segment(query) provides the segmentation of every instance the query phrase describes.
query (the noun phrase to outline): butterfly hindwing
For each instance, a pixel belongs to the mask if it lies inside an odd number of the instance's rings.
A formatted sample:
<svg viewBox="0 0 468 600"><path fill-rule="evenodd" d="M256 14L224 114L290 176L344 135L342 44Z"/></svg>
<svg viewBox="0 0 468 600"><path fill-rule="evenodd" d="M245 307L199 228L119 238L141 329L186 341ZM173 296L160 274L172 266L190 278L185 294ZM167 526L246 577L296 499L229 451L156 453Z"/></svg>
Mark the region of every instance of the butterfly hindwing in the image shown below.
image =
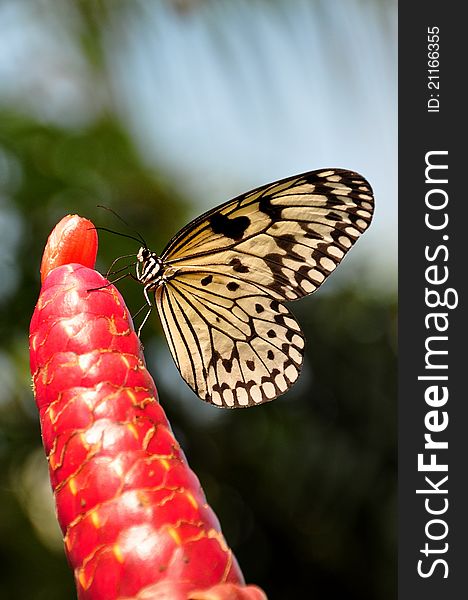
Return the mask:
<svg viewBox="0 0 468 600"><path fill-rule="evenodd" d="M189 272L177 277L156 292L156 302L174 359L184 379L201 398L216 405L230 408L250 406L271 400L283 393L295 382L299 374L303 358L304 338L297 322L285 306L264 294L260 294L254 285L247 283L241 285L235 280L224 274L207 275L203 272Z"/></svg>
<svg viewBox="0 0 468 600"><path fill-rule="evenodd" d="M191 222L172 239L161 256L167 273L166 281L156 289L156 303L174 360L185 380L201 398L218 406L234 407L255 405L272 399L286 391L298 377L301 365L304 340L297 322L282 302L295 300L316 291L372 221L373 195L369 183L357 173L336 168L306 173L264 186L234 199L208 212Z"/></svg>

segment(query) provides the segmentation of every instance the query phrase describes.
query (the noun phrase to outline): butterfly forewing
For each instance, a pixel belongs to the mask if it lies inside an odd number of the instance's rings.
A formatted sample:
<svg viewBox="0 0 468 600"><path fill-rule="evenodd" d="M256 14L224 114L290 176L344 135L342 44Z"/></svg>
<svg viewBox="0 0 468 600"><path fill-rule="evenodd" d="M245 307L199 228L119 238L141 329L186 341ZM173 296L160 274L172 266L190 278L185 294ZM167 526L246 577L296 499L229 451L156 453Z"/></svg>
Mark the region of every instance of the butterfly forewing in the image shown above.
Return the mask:
<svg viewBox="0 0 468 600"><path fill-rule="evenodd" d="M161 257L172 276L156 291L156 303L174 360L185 380L201 398L218 406L233 407L249 406L268 401L285 392L298 377L302 361L304 342L299 326L282 301L291 301L314 292L338 264L357 239L370 226L373 210L372 189L365 179L351 171L328 169L295 176L257 189L238 197L199 217L180 231L170 242Z"/></svg>
<svg viewBox="0 0 468 600"><path fill-rule="evenodd" d="M233 200L197 219L178 234L163 252L163 260L181 269L204 268L209 271L228 273L237 278L256 284L263 290L267 289L277 298L293 300L313 292L334 269L359 236L370 224L373 208L373 198L370 186L362 177L353 172L338 170L329 170L309 173L266 186Z"/></svg>

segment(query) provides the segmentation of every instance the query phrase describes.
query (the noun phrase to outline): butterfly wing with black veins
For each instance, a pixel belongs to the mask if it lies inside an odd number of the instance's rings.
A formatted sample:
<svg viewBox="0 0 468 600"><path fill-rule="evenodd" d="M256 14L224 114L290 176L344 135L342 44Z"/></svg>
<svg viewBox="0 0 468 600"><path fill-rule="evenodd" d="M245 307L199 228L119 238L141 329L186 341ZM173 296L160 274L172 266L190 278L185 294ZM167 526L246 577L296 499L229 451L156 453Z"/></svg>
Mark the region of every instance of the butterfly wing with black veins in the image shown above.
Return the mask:
<svg viewBox="0 0 468 600"><path fill-rule="evenodd" d="M286 391L298 378L303 360L304 338L298 323L282 302L295 300L315 291L335 268L357 239L370 226L373 210L373 195L369 183L357 173L336 168L305 173L270 184L238 197L204 214L183 228L170 242L162 255L163 262L175 274L156 290L156 303L174 360L184 379L202 399L221 407L245 407L269 401Z"/></svg>

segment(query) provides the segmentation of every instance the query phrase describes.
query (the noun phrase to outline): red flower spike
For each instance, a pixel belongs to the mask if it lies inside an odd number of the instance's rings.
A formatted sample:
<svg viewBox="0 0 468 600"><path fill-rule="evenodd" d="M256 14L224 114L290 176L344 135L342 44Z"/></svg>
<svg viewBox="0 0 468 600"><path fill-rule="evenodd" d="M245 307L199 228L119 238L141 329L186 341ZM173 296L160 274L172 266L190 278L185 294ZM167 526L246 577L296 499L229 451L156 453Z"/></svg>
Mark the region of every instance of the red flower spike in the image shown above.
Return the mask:
<svg viewBox="0 0 468 600"><path fill-rule="evenodd" d="M41 267L43 285L30 327L30 362L36 401L40 414L42 435L67 556L74 571L79 600L266 600L264 593L256 586L245 586L241 572L221 533L219 522L207 503L197 477L190 469L158 401L154 383L145 366L140 344L124 301L118 291L93 269L97 246L97 237L91 221L70 215L61 221L49 238Z"/></svg>
<svg viewBox="0 0 468 600"><path fill-rule="evenodd" d="M94 268L98 246L97 232L92 222L77 215L66 215L55 227L49 236L43 256L40 270L41 274L41 282L43 283L50 271L55 268L66 264L77 263L90 268Z"/></svg>

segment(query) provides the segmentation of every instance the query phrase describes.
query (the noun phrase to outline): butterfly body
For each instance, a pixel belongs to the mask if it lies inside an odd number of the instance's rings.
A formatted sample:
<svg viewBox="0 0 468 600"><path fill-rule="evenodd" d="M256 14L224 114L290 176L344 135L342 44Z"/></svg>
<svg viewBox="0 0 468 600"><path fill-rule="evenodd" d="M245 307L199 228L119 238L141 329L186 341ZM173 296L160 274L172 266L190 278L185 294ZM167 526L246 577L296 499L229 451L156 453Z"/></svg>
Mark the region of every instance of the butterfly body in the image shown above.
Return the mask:
<svg viewBox="0 0 468 600"><path fill-rule="evenodd" d="M148 292L154 291L155 302L173 358L184 379L200 398L217 406L230 408L252 406L271 400L288 390L298 378L303 361L304 337L297 322L283 302L296 300L315 291L334 269L372 220L373 196L369 183L357 173L339 169L328 169L295 176L262 187L240 196L208 212L191 222L174 237L160 256L142 246L137 254L137 279L144 285L146 300L151 304Z"/></svg>
<svg viewBox="0 0 468 600"><path fill-rule="evenodd" d="M161 258L156 253L152 252L146 247L140 247L137 256L136 272L138 281L142 283L145 287L148 286L148 289L155 289L163 279L164 273L164 264Z"/></svg>

